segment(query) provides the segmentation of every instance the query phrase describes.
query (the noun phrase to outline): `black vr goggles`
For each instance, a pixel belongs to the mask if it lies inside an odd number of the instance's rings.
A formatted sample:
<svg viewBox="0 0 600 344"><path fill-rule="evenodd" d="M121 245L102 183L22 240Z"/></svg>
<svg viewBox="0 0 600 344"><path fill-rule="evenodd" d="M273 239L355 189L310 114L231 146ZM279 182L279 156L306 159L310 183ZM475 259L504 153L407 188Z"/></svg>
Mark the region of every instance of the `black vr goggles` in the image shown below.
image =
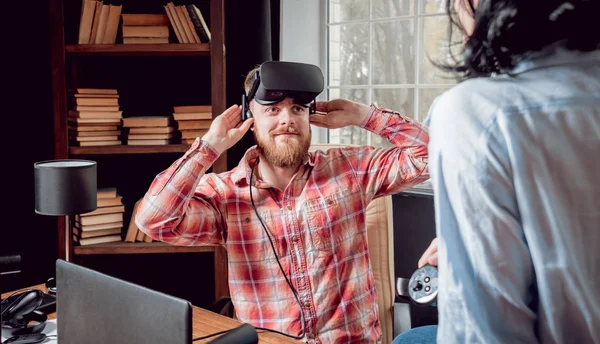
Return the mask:
<svg viewBox="0 0 600 344"><path fill-rule="evenodd" d="M249 103L253 98L258 104L265 105L275 104L282 101L288 97L293 98L296 104L310 107L310 114L314 113L316 106L315 98L324 90L324 78L321 69L314 65L294 62L274 61L261 63L260 69L255 74L250 88L247 95L243 93L242 100L242 121L253 117L249 108Z"/></svg>

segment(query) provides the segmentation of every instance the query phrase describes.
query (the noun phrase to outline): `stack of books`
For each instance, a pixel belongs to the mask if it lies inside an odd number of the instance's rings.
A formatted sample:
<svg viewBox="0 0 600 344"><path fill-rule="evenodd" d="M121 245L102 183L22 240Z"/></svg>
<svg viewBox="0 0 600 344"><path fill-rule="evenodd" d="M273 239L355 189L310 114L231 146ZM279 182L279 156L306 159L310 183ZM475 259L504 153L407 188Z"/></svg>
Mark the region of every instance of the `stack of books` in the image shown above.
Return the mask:
<svg viewBox="0 0 600 344"><path fill-rule="evenodd" d="M118 195L116 188L104 188L98 189L97 196L97 209L91 212L74 216L75 220L73 228L73 240L80 245L88 245L111 242L121 241L121 232L123 225L123 220L124 206L122 203L122 196Z"/></svg>
<svg viewBox="0 0 600 344"><path fill-rule="evenodd" d="M173 106L173 116L177 124L181 137L181 143L192 144L197 137L202 137L208 130L212 122L212 105L193 105L191 106Z"/></svg>
<svg viewBox="0 0 600 344"><path fill-rule="evenodd" d="M122 28L123 44L167 44L169 37L168 17L164 14L122 14L122 19L123 21Z"/></svg>
<svg viewBox="0 0 600 344"><path fill-rule="evenodd" d="M193 4L183 5L175 5L171 2L170 2L163 6L179 43L209 43L211 39L211 34L209 29L200 10Z"/></svg>
<svg viewBox="0 0 600 344"><path fill-rule="evenodd" d="M68 121L69 137L71 145L86 146L96 146L121 145L120 137L121 133L120 129L122 116L122 112L119 108L119 96L116 89L82 88L78 88L71 92L73 105L68 112Z"/></svg>
<svg viewBox="0 0 600 344"><path fill-rule="evenodd" d="M116 40L118 29L122 5L104 4L102 0L98 1L94 0L83 0L82 5L82 11L80 19L78 44L114 44Z"/></svg>
<svg viewBox="0 0 600 344"><path fill-rule="evenodd" d="M174 127L171 116L142 116L138 117L133 117L123 118L123 127L128 128L127 139L127 145L166 145L178 142L178 134Z"/></svg>

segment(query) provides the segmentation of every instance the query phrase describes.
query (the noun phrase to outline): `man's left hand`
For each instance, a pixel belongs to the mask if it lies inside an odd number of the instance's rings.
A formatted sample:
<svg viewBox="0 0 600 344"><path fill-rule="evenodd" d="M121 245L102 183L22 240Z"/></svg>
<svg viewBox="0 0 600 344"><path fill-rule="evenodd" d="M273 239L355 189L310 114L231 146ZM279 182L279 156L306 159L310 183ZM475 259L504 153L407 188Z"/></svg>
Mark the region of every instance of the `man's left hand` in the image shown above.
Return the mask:
<svg viewBox="0 0 600 344"><path fill-rule="evenodd" d="M335 129L353 125L358 126L362 124L369 113L370 107L366 105L343 99L337 99L329 101L319 101L316 105L316 110L326 114L313 114L309 116L310 123L320 127L331 129Z"/></svg>

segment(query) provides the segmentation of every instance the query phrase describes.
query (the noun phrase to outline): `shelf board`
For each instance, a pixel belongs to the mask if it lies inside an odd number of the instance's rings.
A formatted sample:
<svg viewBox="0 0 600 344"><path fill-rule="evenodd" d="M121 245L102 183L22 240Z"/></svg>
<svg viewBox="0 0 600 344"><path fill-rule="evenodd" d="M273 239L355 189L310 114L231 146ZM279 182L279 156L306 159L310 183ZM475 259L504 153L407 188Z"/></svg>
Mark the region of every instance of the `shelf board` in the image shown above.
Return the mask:
<svg viewBox="0 0 600 344"><path fill-rule="evenodd" d="M106 243L81 246L73 246L73 251L74 255L100 255L123 254L146 254L169 253L186 253L209 252L214 252L218 246L175 246L160 242L152 242L148 243L142 242L131 243L127 242L113 242L111 243Z"/></svg>
<svg viewBox="0 0 600 344"><path fill-rule="evenodd" d="M126 145L104 146L87 146L83 147L75 146L69 147L69 153L72 155L84 155L107 154L143 154L166 153L184 153L190 148L191 144L171 144L167 145L158 145L140 146Z"/></svg>
<svg viewBox="0 0 600 344"><path fill-rule="evenodd" d="M175 55L179 56L183 55L188 56L210 56L210 43L188 43L184 44L176 43L174 44L80 44L67 44L65 50L67 54L78 55L96 55L100 54L105 55L133 55L164 56Z"/></svg>

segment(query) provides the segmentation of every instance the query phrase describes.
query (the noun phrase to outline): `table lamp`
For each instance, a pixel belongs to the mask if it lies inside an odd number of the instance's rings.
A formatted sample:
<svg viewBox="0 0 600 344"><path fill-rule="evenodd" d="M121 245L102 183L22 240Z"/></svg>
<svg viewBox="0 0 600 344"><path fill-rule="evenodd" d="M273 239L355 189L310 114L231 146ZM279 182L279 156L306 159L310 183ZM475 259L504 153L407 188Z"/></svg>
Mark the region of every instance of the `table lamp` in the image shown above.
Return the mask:
<svg viewBox="0 0 600 344"><path fill-rule="evenodd" d="M97 209L97 163L90 160L65 159L36 162L34 166L35 192L35 212L42 215L59 216L66 216L65 237L66 242L72 240L69 234L69 216L89 212Z"/></svg>

